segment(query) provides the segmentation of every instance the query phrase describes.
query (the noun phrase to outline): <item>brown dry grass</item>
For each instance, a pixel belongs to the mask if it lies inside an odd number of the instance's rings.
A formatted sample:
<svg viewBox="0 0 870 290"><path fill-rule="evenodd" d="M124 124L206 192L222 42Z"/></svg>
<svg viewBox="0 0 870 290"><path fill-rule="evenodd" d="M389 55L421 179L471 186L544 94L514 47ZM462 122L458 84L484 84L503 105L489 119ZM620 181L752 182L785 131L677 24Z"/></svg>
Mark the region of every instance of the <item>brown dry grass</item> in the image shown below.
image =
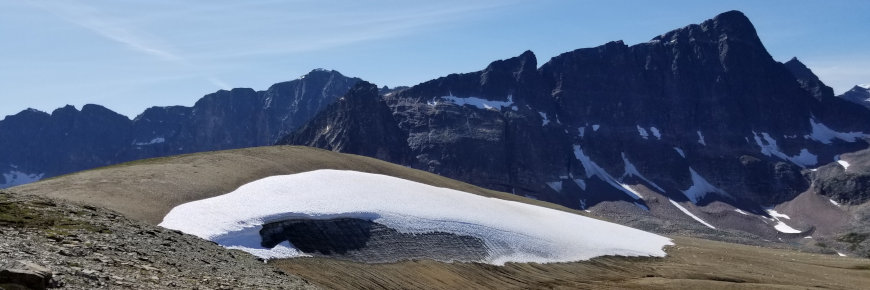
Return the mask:
<svg viewBox="0 0 870 290"><path fill-rule="evenodd" d="M584 262L545 264L523 263L510 263L504 266L470 263L446 263L426 260L386 264L366 264L319 258L303 258L272 261L275 266L327 288L340 289L521 289L596 289L607 288L630 289L800 289L804 288L857 289L870 285L870 260L811 254L710 241L692 238L675 237L676 246L666 248L668 256L664 258L639 258L603 257Z"/></svg>
<svg viewBox="0 0 870 290"><path fill-rule="evenodd" d="M445 263L433 261L412 261L389 264L364 264L326 259L306 258L272 261L275 266L326 287L344 289L401 288L454 289L488 288L492 289L531 288L711 289L741 289L806 288L855 289L870 285L870 260L818 255L732 244L675 236L676 246L667 248L667 258L634 258L604 257L585 262L549 264L510 264L503 266L468 263ZM229 192L244 184L267 176L297 173L319 169L353 170L394 176L427 184L498 198L523 202L576 213L583 214L560 206L481 188L432 174L369 158L304 147L277 146L202 153L138 161L66 175L11 189L16 192L42 195L112 209L132 218L156 224L176 205Z"/></svg>
<svg viewBox="0 0 870 290"><path fill-rule="evenodd" d="M268 146L233 150L199 153L137 161L70 174L9 189L14 192L46 196L115 210L131 218L157 225L173 207L188 202L228 193L245 184L268 176L292 174L320 169L332 169L349 170L388 175L436 186L449 188L486 196L538 205L579 214L583 213L560 206L505 193L485 189L423 171L413 169L367 157L333 152L309 147L291 146Z"/></svg>

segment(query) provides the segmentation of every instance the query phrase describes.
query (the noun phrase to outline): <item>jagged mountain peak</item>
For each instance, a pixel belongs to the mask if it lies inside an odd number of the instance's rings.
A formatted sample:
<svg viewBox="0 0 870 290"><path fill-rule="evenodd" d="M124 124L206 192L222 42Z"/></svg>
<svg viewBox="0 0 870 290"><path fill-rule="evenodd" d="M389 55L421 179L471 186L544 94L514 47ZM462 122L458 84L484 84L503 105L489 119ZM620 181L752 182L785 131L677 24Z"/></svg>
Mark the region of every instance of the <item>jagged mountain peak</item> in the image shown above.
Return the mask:
<svg viewBox="0 0 870 290"><path fill-rule="evenodd" d="M824 84L811 70L796 57L794 57L783 64L792 74L804 90L808 92L815 98L819 100L834 97L833 89Z"/></svg>

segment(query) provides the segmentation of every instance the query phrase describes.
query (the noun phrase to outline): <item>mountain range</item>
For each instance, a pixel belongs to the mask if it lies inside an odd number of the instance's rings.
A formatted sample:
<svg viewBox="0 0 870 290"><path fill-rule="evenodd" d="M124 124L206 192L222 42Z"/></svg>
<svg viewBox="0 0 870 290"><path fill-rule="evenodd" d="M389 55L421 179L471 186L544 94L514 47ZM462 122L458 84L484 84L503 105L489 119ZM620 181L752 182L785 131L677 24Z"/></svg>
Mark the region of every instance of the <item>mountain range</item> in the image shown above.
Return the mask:
<svg viewBox="0 0 870 290"><path fill-rule="evenodd" d="M97 105L85 105L80 111L69 105L49 114L29 109L0 121L0 185L7 187L85 169L145 158L205 151L280 144L304 145L377 158L484 187L591 211L632 226L663 231L684 229L668 223L678 219L692 224L691 232L734 231L772 239L797 239L813 234L834 235L862 225L860 210L868 198L868 177L862 161L870 132L870 111L865 105L867 90L860 86L839 97L795 57L784 64L771 58L746 15L732 10L698 24L683 27L631 46L619 41L563 53L540 65L531 50L509 59L495 61L479 72L453 74L409 87L385 88L332 71L316 70L299 79L274 85L263 92L246 89L223 90L205 96L192 107L152 107L132 120ZM819 218L806 212L827 212Z"/></svg>

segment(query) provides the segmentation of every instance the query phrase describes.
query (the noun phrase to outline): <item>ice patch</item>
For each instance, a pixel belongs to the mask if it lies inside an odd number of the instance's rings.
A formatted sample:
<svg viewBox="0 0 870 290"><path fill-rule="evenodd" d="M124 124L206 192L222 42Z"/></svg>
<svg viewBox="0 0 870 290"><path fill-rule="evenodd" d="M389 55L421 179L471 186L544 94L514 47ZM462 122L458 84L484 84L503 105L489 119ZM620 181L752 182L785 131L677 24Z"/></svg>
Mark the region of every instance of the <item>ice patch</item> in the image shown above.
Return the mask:
<svg viewBox="0 0 870 290"><path fill-rule="evenodd" d="M640 136L644 139L648 139L649 135L649 134L646 129L638 125L636 125L638 131Z"/></svg>
<svg viewBox="0 0 870 290"><path fill-rule="evenodd" d="M780 150L775 139L772 138L768 133L762 132L761 137L753 130L754 139L757 145L760 147L761 153L767 156L774 156L784 160L789 161L803 168L804 168L818 164L818 156L809 152L807 149L802 149L798 155L793 156L789 156L782 152Z"/></svg>
<svg viewBox="0 0 870 290"><path fill-rule="evenodd" d="M766 209L766 212L773 218L767 219L774 222L775 222L774 228L778 231L784 233L799 233L803 231L801 231L793 228L784 223L781 219L790 219L789 215L782 214L773 209Z"/></svg>
<svg viewBox="0 0 870 290"><path fill-rule="evenodd" d="M554 181L552 182L546 182L547 186L548 186L552 189L557 192L561 192L562 190L562 181Z"/></svg>
<svg viewBox="0 0 870 290"><path fill-rule="evenodd" d="M838 139L842 140L846 142L856 142L859 138L870 137L870 135L866 134L862 132L838 132L833 130L821 123L818 123L811 117L810 122L812 129L812 133L804 136L805 138L815 140L821 143L826 144L831 144L833 139Z"/></svg>
<svg viewBox="0 0 870 290"><path fill-rule="evenodd" d="M624 162L625 172L621 179L630 176L638 177L640 179L644 181L648 184L656 188L659 192L664 193L665 191L655 183L649 180L639 173L637 169L627 158L624 152L622 152L622 158Z"/></svg>
<svg viewBox="0 0 870 290"><path fill-rule="evenodd" d="M701 131L699 130L698 129L697 134L699 138L697 142L702 145L706 146L707 145L705 141L704 137Z"/></svg>
<svg viewBox="0 0 870 290"><path fill-rule="evenodd" d="M577 186L578 185L582 190L586 190L586 185L585 180L581 179L573 179L573 180Z"/></svg>
<svg viewBox="0 0 870 290"><path fill-rule="evenodd" d="M661 140L661 134L659 130L655 127L650 127L650 131L653 135L654 136L659 140Z"/></svg>
<svg viewBox="0 0 870 290"><path fill-rule="evenodd" d="M595 176L611 185L615 188L619 189L634 199L642 199L643 197L637 192L626 185L620 183L612 176L599 166L588 156L584 154L580 145L574 145L574 151L575 157L580 161L585 170L586 176L588 178Z"/></svg>
<svg viewBox="0 0 870 290"><path fill-rule="evenodd" d="M165 138L163 137L157 137L155 138L154 138L148 142L133 142L133 145L138 146L145 146L163 143L165 142Z"/></svg>
<svg viewBox="0 0 870 290"><path fill-rule="evenodd" d="M840 252L836 251L836 253L839 255L837 256L846 257L848 256Z"/></svg>
<svg viewBox="0 0 870 290"><path fill-rule="evenodd" d="M686 158L686 156L683 150L677 147L673 147L673 148L681 157Z"/></svg>
<svg viewBox="0 0 870 290"><path fill-rule="evenodd" d="M670 199L668 200L676 207L684 213L699 222L708 227L712 229L716 229L715 227L696 216L689 211L685 208L676 202Z"/></svg>
<svg viewBox="0 0 870 290"><path fill-rule="evenodd" d="M665 256L663 246L673 244L668 238L623 226L566 212L516 202L485 197L455 190L435 187L389 176L349 171L329 170L318 170L298 174L268 177L243 185L233 192L211 198L191 202L174 207L164 218L160 226L181 231L266 258L285 258L303 256L288 243L279 248L267 249L260 246L261 239L257 233L264 223L295 218L327 219L344 217L366 219L407 234L427 233L436 231L480 238L486 244L489 255L481 262L498 265L508 262L539 263L579 261L607 255L628 256Z"/></svg>
<svg viewBox="0 0 870 290"><path fill-rule="evenodd" d="M694 204L696 204L704 197L709 193L718 193L727 196L731 196L724 191L716 187L711 184L704 178L693 169L690 167L689 169L692 181L693 184L686 190L682 191L685 196Z"/></svg>
<svg viewBox="0 0 870 290"><path fill-rule="evenodd" d="M35 182L40 180L44 177L44 173L28 173L16 170L12 170L2 174L5 179L5 183L0 183L0 188L6 188L26 184ZM16 166L12 168L18 168Z"/></svg>
<svg viewBox="0 0 870 290"><path fill-rule="evenodd" d="M545 126L551 122L549 120L546 113L544 112L538 112L542 119L542 126Z"/></svg>
<svg viewBox="0 0 870 290"><path fill-rule="evenodd" d="M468 105L476 107L480 109L495 110L501 110L501 109L513 107L512 95L508 95L507 101L496 101L484 99L476 97L459 97L453 96L451 92L450 95L441 97L443 99L451 102L459 106Z"/></svg>
<svg viewBox="0 0 870 290"><path fill-rule="evenodd" d="M850 163L840 158L840 155L836 155L834 158L835 161L844 168L844 171L847 170L850 165Z"/></svg>

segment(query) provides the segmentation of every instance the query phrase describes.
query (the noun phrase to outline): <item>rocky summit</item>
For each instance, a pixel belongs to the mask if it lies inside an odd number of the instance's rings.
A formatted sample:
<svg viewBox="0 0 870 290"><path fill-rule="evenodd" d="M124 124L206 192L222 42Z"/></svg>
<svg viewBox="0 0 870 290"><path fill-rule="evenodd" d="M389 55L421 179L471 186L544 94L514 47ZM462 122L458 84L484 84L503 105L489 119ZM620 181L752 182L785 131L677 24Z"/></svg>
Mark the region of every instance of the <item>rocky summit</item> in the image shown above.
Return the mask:
<svg viewBox="0 0 870 290"><path fill-rule="evenodd" d="M771 218L767 210L811 190L811 169L837 161L840 155L869 147L864 139L870 131L870 111L840 98L796 58L783 64L770 57L750 21L740 12L730 11L698 24L682 27L631 47L620 41L564 53L539 66L533 52L494 62L481 71L450 75L376 97L352 92L343 104L329 107L306 126L282 140L281 144L299 144L376 157L489 188L562 204L577 209L595 209L618 216L621 221L636 222L639 215L672 218L682 210L697 220L739 219L742 212ZM752 231L772 239L781 236L770 221L758 220L767 227ZM335 117L356 115L377 106L376 112L358 119ZM723 223L720 228L747 229L746 223ZM374 91L373 85L360 85L351 92ZM840 202L857 205L862 199L841 198ZM799 232L812 233L809 221ZM715 229L717 222L703 224Z"/></svg>
<svg viewBox="0 0 870 290"><path fill-rule="evenodd" d="M281 137L301 126L313 116L347 92L359 79L344 76L336 71L317 69L296 80L274 84L264 92L247 89L222 90L204 96L191 107L177 106L149 108L132 120L99 105L85 105L81 110L68 106L55 110L50 114L30 109L5 118L0 123L0 176L0 189L58 175L132 160L204 151L271 145Z"/></svg>

